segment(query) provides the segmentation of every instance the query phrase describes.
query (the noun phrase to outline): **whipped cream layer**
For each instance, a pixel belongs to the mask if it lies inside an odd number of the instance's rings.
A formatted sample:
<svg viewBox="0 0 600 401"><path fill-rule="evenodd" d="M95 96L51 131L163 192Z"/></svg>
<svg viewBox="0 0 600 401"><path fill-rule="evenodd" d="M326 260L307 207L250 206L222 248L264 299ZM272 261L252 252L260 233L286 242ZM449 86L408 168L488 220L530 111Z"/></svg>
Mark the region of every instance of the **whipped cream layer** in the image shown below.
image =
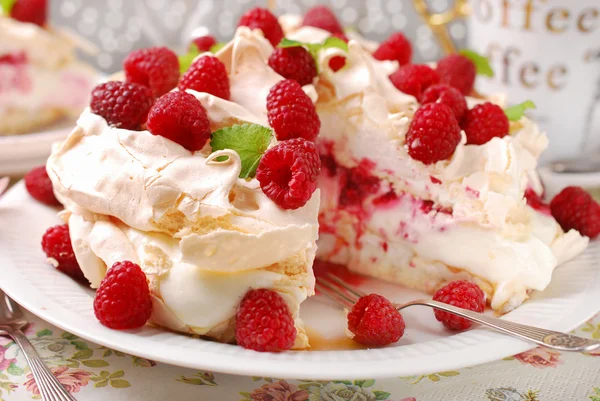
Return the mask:
<svg viewBox="0 0 600 401"><path fill-rule="evenodd" d="M64 219L69 223L72 241L77 259L93 287L97 286L115 261L130 260L139 264L149 278L154 301L152 322L175 330L209 336L227 342L234 340L235 314L242 297L250 288L269 288L282 295L295 319L298 332L295 349L309 346L298 315L300 303L315 292L312 268L318 234L317 220L320 196L318 190L304 207L294 210L282 210L263 193L256 179L245 180L238 178L242 166L238 154L230 149L210 153L210 145L194 153L169 140L146 131L129 131L108 126L105 120L88 109L82 113L75 129L65 141L55 149L46 166L58 198L65 206ZM269 88L283 78L272 71L265 62L273 49L259 33L240 28L233 41L216 55L225 63L230 77L231 101L189 90L206 108L213 130L236 124L251 123L267 125L265 101ZM225 155L226 161L216 160Z"/></svg>
<svg viewBox="0 0 600 401"><path fill-rule="evenodd" d="M550 215L533 209L526 204L524 193L529 186L540 194L542 189L535 170L540 153L547 147L547 138L534 123L525 118L511 124L511 134L503 138L495 138L483 145L466 145L465 134L451 159L427 165L409 157L405 145L405 136L413 116L419 105L415 98L398 91L387 78L398 66L395 62L375 60L364 45L351 38L348 53L336 48L324 49L319 55L321 73L317 89L319 94L317 108L322 124L319 140L320 151L325 158L319 185L322 195L320 219L321 237L318 257L344 264L362 273L398 282L430 292L452 279L462 277L477 281L488 294L493 309L506 311L518 306L532 290L543 290L548 284L555 266L582 252L589 240L573 230L565 234ZM307 41L321 41L323 32L303 26L292 31L290 36ZM336 73L328 67L329 60L336 56L346 56L346 66ZM481 100L468 99L470 106Z"/></svg>
<svg viewBox="0 0 600 401"><path fill-rule="evenodd" d="M23 111L33 112L50 109L65 114L78 115L88 102L91 90L96 81L96 72L90 67L76 60L76 49L79 45L71 38L61 32L43 28L31 23L25 23L0 15L0 87L0 118L12 112Z"/></svg>

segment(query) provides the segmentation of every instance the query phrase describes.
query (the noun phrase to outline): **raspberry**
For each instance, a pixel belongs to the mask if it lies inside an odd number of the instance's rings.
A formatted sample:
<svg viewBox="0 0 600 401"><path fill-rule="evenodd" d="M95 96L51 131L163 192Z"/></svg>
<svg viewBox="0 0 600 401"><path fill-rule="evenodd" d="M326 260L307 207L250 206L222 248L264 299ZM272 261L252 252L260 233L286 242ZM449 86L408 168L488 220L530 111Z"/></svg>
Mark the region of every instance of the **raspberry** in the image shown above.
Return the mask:
<svg viewBox="0 0 600 401"><path fill-rule="evenodd" d="M397 71L390 75L390 79L396 88L405 93L412 95L420 102L423 93L428 87L438 83L440 78L436 72L428 66L423 64L410 64L399 68Z"/></svg>
<svg viewBox="0 0 600 401"><path fill-rule="evenodd" d="M307 50L302 47L292 47L290 48L276 48L269 58L268 62L270 67L276 72L285 78L295 80L302 86L312 83L317 74L316 65L314 59Z"/></svg>
<svg viewBox="0 0 600 401"><path fill-rule="evenodd" d="M101 116L111 125L119 128L131 130L138 130L146 121L148 113L154 101L151 89L138 84L115 81L111 81L97 85L93 90L90 103L91 112Z"/></svg>
<svg viewBox="0 0 600 401"><path fill-rule="evenodd" d="M152 312L152 303L147 279L145 274L138 265L129 261L115 263L108 271L97 290L94 302L94 310L96 318L105 326L117 330L137 329L145 325Z"/></svg>
<svg viewBox="0 0 600 401"><path fill-rule="evenodd" d="M343 29L337 18L333 12L327 6L319 5L308 10L304 17L303 21L302 26L310 26L322 29L331 33L343 33Z"/></svg>
<svg viewBox="0 0 600 401"><path fill-rule="evenodd" d="M476 284L463 280L451 282L438 290L434 295L433 300L441 302L465 309L481 313L485 310L485 295L481 289ZM436 309L434 309L435 318L449 329L459 331L468 329L472 326L472 322L468 320L453 314Z"/></svg>
<svg viewBox="0 0 600 401"><path fill-rule="evenodd" d="M296 138L281 142L272 148L266 151L261 160L257 169L256 176L264 193L277 204L284 209L296 209L305 205L311 197L317 186L316 181L320 171L321 162L314 143L301 138Z"/></svg>
<svg viewBox="0 0 600 401"><path fill-rule="evenodd" d="M207 35L205 36L197 37L192 40L192 44L194 44L200 52L206 52L210 50L212 46L216 44L217 42L215 38L211 35Z"/></svg>
<svg viewBox="0 0 600 401"><path fill-rule="evenodd" d="M265 38L275 47L280 43L284 36L283 31L277 19L268 9L256 7L243 14L239 21L238 26L246 26L252 29L261 29Z"/></svg>
<svg viewBox="0 0 600 401"><path fill-rule="evenodd" d="M150 48L135 50L128 55L124 61L124 70L127 82L131 82L143 85L149 87L155 97L158 97L174 88L177 84L180 76L179 63L177 56L174 52L165 47L154 47Z"/></svg>
<svg viewBox="0 0 600 401"><path fill-rule="evenodd" d="M383 346L397 342L403 336L405 328L405 323L401 314L385 297L375 294L369 294L360 298L353 306L347 317L348 321L348 328L354 335L353 340L367 346Z"/></svg>
<svg viewBox="0 0 600 401"><path fill-rule="evenodd" d="M318 116L314 105L309 97L305 93L299 83L293 80L283 80L272 87L267 97L267 102L268 120L270 125L275 131L278 140L283 140L301 137L310 141L314 141L319 133L320 127L320 120Z"/></svg>
<svg viewBox="0 0 600 401"><path fill-rule="evenodd" d="M230 100L230 85L225 65L216 57L207 55L195 60L188 70L184 74L179 84L179 90L184 91L190 89L200 92L206 92L226 100Z"/></svg>
<svg viewBox="0 0 600 401"><path fill-rule="evenodd" d="M47 17L47 0L17 0L14 4L11 11L10 16L15 19L22 22L31 23L41 26L46 25Z"/></svg>
<svg viewBox="0 0 600 401"><path fill-rule="evenodd" d="M579 231L580 233L593 239L597 237L600 233L600 206L592 197L588 192L579 187L570 186L564 189L551 200L550 207L553 216L563 229L565 231L572 229Z"/></svg>
<svg viewBox="0 0 600 401"><path fill-rule="evenodd" d="M445 57L438 62L436 70L440 77L440 82L448 84L458 89L464 95L469 95L473 89L476 76L476 68L473 62L466 57L458 54L453 54Z"/></svg>
<svg viewBox="0 0 600 401"><path fill-rule="evenodd" d="M411 44L405 36L402 33L398 32L391 35L388 39L381 43L378 49L373 53L373 57L378 60L394 60L399 62L400 66L410 64L412 56L412 48Z"/></svg>
<svg viewBox="0 0 600 401"><path fill-rule="evenodd" d="M444 104L451 108L458 122L462 121L468 108L466 101L463 95L455 88L445 84L437 84L429 87L423 94L421 101L422 104L433 103L439 103Z"/></svg>
<svg viewBox="0 0 600 401"><path fill-rule="evenodd" d="M25 176L24 179L27 190L33 198L42 203L52 206L59 206L60 202L56 198L53 191L52 183L47 173L45 166L38 166L29 171Z"/></svg>
<svg viewBox="0 0 600 401"><path fill-rule="evenodd" d="M336 72L345 66L346 62L346 58L342 56L335 56L330 59L329 63L329 67L335 72ZM332 36L336 37L342 40L344 40L344 42L348 43L348 38L342 33L333 33Z"/></svg>
<svg viewBox="0 0 600 401"><path fill-rule="evenodd" d="M460 128L452 111L448 106L438 103L432 103L421 106L416 112L406 135L406 142L409 154L412 158L428 164L447 159L452 156L461 138Z"/></svg>
<svg viewBox="0 0 600 401"><path fill-rule="evenodd" d="M465 132L467 139L467 144L481 145L486 143L494 137L502 138L509 133L509 122L502 108L492 103L487 102L478 105L467 111L464 118L461 123L461 127Z"/></svg>
<svg viewBox="0 0 600 401"><path fill-rule="evenodd" d="M248 349L263 352L276 352L290 349L293 345L297 334L293 318L286 303L277 292L266 289L251 289L245 295L238 308L236 320L236 338L238 345Z"/></svg>
<svg viewBox="0 0 600 401"><path fill-rule="evenodd" d="M549 205L545 203L539 195L531 188L527 188L524 194L524 196L528 205L535 210L545 214L550 215L551 213Z"/></svg>
<svg viewBox="0 0 600 401"><path fill-rule="evenodd" d="M192 152L202 149L211 135L210 122L206 111L198 99L186 92L174 91L166 94L159 98L148 114L147 127L152 134L162 136L175 142Z"/></svg>
<svg viewBox="0 0 600 401"><path fill-rule="evenodd" d="M47 230L43 236L41 244L46 256L54 260L56 269L76 280L83 283L87 282L77 262L72 246L70 236L69 228L66 224L52 227Z"/></svg>

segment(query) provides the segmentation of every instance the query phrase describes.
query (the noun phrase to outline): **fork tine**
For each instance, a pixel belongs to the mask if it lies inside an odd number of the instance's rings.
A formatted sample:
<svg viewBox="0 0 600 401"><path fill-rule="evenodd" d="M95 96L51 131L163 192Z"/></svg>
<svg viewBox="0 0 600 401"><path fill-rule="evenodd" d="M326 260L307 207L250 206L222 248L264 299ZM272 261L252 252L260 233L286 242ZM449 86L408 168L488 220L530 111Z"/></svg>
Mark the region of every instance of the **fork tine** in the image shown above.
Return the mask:
<svg viewBox="0 0 600 401"><path fill-rule="evenodd" d="M340 292L331 286L329 283L325 284L321 282L317 282L316 286L317 290L325 295L333 301L344 308L351 309L354 303L348 298Z"/></svg>
<svg viewBox="0 0 600 401"><path fill-rule="evenodd" d="M362 297L363 296L368 295L356 288L348 284L338 277L330 273L327 273L327 278L332 281L336 283L336 284L344 289L349 292L357 298L357 299Z"/></svg>

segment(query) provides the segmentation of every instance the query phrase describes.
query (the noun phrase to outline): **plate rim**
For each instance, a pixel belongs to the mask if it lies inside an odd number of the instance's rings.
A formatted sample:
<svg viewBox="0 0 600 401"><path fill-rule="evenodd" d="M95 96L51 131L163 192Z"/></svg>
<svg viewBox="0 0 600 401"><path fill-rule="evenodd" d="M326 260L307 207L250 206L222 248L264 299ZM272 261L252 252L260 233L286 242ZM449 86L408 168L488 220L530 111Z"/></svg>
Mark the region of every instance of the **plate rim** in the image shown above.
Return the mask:
<svg viewBox="0 0 600 401"><path fill-rule="evenodd" d="M74 313L69 313L65 307L53 299L41 299L35 294L36 286L24 278L7 253L0 247L0 260L3 266L3 277L0 287L13 299L30 312L53 325L94 343L134 355L176 366L236 375L318 380L355 379L375 379L399 376L410 376L458 369L498 360L534 348L533 344L483 328L479 328L441 339L401 346L395 348L410 347L409 351L420 348L434 347L442 343L464 343L465 339L476 343L443 352L443 359L435 352L402 360L391 357L370 361L362 357L363 362L350 364L343 361L330 361L324 358L332 353L368 353L386 356L385 349L346 351L308 351L315 356L315 361L301 360L306 351L294 351L277 354L259 353L248 350L241 350L236 346L187 337L191 340L203 342L202 349L195 348L192 353L185 347L162 343L161 347L148 346L158 343L154 340L140 341L140 334L149 330L158 330L167 335L184 336L157 328L147 328L140 332L125 332L108 329L98 323L94 326L78 325ZM569 313L565 312L566 322L560 325L561 331L569 331L579 326L596 314L598 310L583 312L580 305L575 305ZM23 208L35 201L19 201L19 195L27 195L22 181L8 191L0 200L0 212L4 206L14 206L13 197ZM593 292L594 284L600 285L600 270L591 284L582 295L586 301L579 304L595 304L600 310L600 291ZM557 329L557 320L547 327ZM235 347L236 355L229 354L230 349Z"/></svg>

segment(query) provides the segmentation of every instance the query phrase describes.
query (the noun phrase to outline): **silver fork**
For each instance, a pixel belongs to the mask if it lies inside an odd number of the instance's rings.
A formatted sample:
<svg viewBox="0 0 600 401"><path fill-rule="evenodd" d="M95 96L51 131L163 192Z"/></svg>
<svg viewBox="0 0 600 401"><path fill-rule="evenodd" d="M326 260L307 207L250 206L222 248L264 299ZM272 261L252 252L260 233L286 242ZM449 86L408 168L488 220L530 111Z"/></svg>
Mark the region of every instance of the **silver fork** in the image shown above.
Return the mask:
<svg viewBox="0 0 600 401"><path fill-rule="evenodd" d="M402 304L392 304L398 310L417 305L429 307L446 311L505 333L546 347L564 351L589 352L600 347L600 341L594 340L559 332L511 322L447 304L432 300L416 300ZM317 290L325 295L342 307L350 309L358 299L366 294L333 275L329 274L317 280Z"/></svg>
<svg viewBox="0 0 600 401"><path fill-rule="evenodd" d="M77 401L60 383L44 363L27 338L21 330L27 323L23 313L19 306L0 289L0 335L5 334L11 337L22 350L29 365L40 392L41 397L45 401Z"/></svg>

